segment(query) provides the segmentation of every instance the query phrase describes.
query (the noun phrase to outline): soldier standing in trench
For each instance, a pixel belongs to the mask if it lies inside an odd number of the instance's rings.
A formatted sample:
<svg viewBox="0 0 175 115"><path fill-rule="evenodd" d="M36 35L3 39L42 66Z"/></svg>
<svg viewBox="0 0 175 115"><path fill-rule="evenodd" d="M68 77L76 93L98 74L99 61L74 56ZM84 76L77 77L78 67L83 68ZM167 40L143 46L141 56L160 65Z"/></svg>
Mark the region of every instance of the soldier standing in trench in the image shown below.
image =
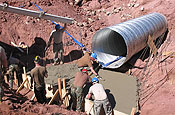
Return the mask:
<svg viewBox="0 0 175 115"><path fill-rule="evenodd" d="M22 65L22 67L26 65L18 59L14 57L10 56L8 60L9 68L8 72L9 74L10 89L13 89L13 83L14 77L14 73L15 71L17 76L18 82L18 88L20 85L21 82L22 84L22 77L20 75L20 70Z"/></svg>
<svg viewBox="0 0 175 115"><path fill-rule="evenodd" d="M4 48L0 46L0 103L1 103L3 95L4 94L2 86L3 84L3 77L2 72L5 73L6 73L6 72L8 68L8 63L6 54Z"/></svg>
<svg viewBox="0 0 175 115"><path fill-rule="evenodd" d="M34 90L35 96L38 102L42 104L47 102L46 96L45 83L44 78L47 78L48 77L48 73L46 69L46 67L40 65L41 61L41 58L38 56L36 56L34 60L35 66L36 67L32 69L30 75L31 73L31 87L32 89L33 78L34 80Z"/></svg>
<svg viewBox="0 0 175 115"><path fill-rule="evenodd" d="M104 88L102 84L100 84L98 79L95 77L93 78L92 79L92 84L93 84L90 88L88 94L88 98L89 100L92 96L93 93L95 99L94 102L94 111L95 115L100 115L100 112L102 105L104 109L106 115L112 115L112 108L110 103L107 97L107 95Z"/></svg>
<svg viewBox="0 0 175 115"><path fill-rule="evenodd" d="M65 26L61 29L60 30L60 25L58 24L56 24L55 28L56 29L51 32L47 47L46 46L45 52L49 46L50 47L52 40L53 38L53 45L54 59L54 64L53 65L59 64L58 63L59 59L58 58L58 51L60 54L59 58L60 56L60 64L63 64L64 62L63 52L64 52L62 39L63 33L66 28L66 24L63 25Z"/></svg>
<svg viewBox="0 0 175 115"><path fill-rule="evenodd" d="M84 98L83 93L83 87L86 83L91 82L91 79L89 75L88 76L88 71L85 69L84 68L81 72L77 72L75 76L75 78L73 84L71 88L71 92L73 103L72 107L74 107L76 104L76 111L81 112L82 110L82 108L83 96Z"/></svg>

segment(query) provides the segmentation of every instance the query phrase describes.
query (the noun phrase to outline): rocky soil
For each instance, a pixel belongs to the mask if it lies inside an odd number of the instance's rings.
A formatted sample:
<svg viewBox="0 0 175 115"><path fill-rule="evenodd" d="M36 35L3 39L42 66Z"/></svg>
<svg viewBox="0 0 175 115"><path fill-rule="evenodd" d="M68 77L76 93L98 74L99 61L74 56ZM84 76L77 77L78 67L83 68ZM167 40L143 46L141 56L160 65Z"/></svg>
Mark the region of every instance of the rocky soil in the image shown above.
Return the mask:
<svg viewBox="0 0 175 115"><path fill-rule="evenodd" d="M91 42L92 38L96 31L105 27L120 23L149 13L156 12L161 13L166 16L168 22L168 26L169 32L167 39L158 51L159 53L157 60L150 59L149 65L146 71L148 73L148 77L144 79L144 97L142 94L141 107L141 115L175 115L174 105L175 107L175 83L173 83L175 71L174 68L174 53L171 57L166 58L165 52L175 52L175 46L174 48L175 40L174 41L175 33L172 31L175 31L175 13L174 15L175 7L174 9L175 1L173 0L106 0L100 0L100 2L97 0L84 0L81 4L77 5L73 4L73 0L30 0L26 1L18 0L8 0L10 6L21 7L27 9L39 11L39 10L33 3L37 4L40 8L46 12L52 14L72 18L76 21L72 24L69 24L66 30L77 40L83 44L90 50L91 48ZM0 11L0 41L10 44L13 42L18 44L22 41L26 43L30 47L36 42L34 38L37 37L41 38L47 42L51 31L54 29L54 25L51 21L15 14ZM27 100L31 97L31 93L27 94L21 91L21 95L19 95L17 95L7 89L5 91L5 97L3 102L0 106L0 113L4 115L10 114L14 115L21 114L25 115L30 114L56 114L70 114L74 115L79 114L85 114L66 110L60 106L54 105L49 105L33 104ZM65 33L63 43L64 41L64 48L65 52L64 55L68 57L66 63L68 63L74 60L79 58L79 56L75 58L70 59L68 54L76 55L80 48L77 44L73 42L69 36ZM141 74L139 72L143 73L144 69L136 68L131 70L134 76L140 77ZM51 59L53 56L52 50L51 52L52 46L47 52L47 59ZM136 66L143 67L147 61L142 62L141 60L136 61ZM33 55L26 60L32 60ZM0 3L4 2L4 0L0 0ZM36 47L37 52L42 49L37 49ZM57 22L62 26L62 23ZM22 95L26 95L26 97L22 96ZM160 61L166 59L162 62Z"/></svg>

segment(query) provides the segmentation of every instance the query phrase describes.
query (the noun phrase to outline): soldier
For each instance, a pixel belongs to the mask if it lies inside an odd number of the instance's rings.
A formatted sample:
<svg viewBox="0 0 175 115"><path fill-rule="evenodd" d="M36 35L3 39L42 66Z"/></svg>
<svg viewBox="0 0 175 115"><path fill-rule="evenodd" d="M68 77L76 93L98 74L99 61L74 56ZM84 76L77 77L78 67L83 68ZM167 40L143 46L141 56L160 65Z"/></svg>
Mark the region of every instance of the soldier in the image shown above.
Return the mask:
<svg viewBox="0 0 175 115"><path fill-rule="evenodd" d="M55 28L56 29L51 32L47 47L46 46L46 51L48 47L50 47L52 40L53 38L53 45L54 59L54 65L56 65L57 64L59 59L58 58L58 51L60 54L60 64L63 64L64 62L63 52L64 52L62 39L63 33L66 28L66 24L63 25L65 26L61 29L59 24L56 24Z"/></svg>
<svg viewBox="0 0 175 115"><path fill-rule="evenodd" d="M13 89L13 84L14 76L14 72L16 72L16 76L18 80L18 85L19 87L21 82L22 84L22 76L20 76L20 67L21 65L24 66L26 65L18 59L14 57L10 56L8 60L9 68L8 72L9 74L10 89Z"/></svg>
<svg viewBox="0 0 175 115"><path fill-rule="evenodd" d="M47 102L46 96L45 83L44 78L47 78L48 77L48 73L46 69L46 67L40 65L41 61L41 58L38 56L36 56L34 61L35 65L35 68L32 69L30 75L31 73L31 85L32 87L33 80L34 78L34 90L35 96L38 102L42 104Z"/></svg>
<svg viewBox="0 0 175 115"><path fill-rule="evenodd" d="M6 54L4 48L0 46L0 103L1 103L3 95L4 94L2 86L3 84L3 77L2 72L6 73L6 72L8 68L8 64Z"/></svg>
<svg viewBox="0 0 175 115"><path fill-rule="evenodd" d="M93 61L96 61L97 57L96 53L92 53L90 56L89 53L85 50L87 49L83 49L84 56L79 59L75 62L76 66L81 69L85 69L83 68L88 66L92 73L97 76L98 75L93 68L93 65L91 65L95 62Z"/></svg>
<svg viewBox="0 0 175 115"><path fill-rule="evenodd" d="M95 99L94 102L94 109L95 115L100 115L100 112L102 105L104 109L106 115L112 115L112 110L111 105L107 97L107 95L104 88L102 84L100 84L98 79L95 77L93 78L92 79L92 84L93 84L90 88L88 94L88 99L90 99L93 93Z"/></svg>
<svg viewBox="0 0 175 115"><path fill-rule="evenodd" d="M91 82L91 79L89 75L88 76L88 71L85 69L84 68L81 72L77 72L75 76L74 83L73 81L73 86L71 88L71 92L73 101L73 105L72 106L76 105L76 111L81 112L82 110L83 94L83 87L87 82Z"/></svg>

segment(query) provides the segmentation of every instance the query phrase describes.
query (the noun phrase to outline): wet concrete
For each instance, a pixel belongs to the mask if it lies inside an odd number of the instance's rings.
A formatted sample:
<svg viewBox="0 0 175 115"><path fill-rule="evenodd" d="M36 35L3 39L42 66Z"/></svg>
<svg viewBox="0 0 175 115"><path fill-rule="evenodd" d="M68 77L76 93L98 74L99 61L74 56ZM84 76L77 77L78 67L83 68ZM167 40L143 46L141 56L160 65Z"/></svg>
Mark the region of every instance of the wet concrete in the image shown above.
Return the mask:
<svg viewBox="0 0 175 115"><path fill-rule="evenodd" d="M125 74L117 72L106 70L104 70L100 69L99 74L100 75L106 80L104 81L100 80L100 83L104 85L104 89L105 88L112 106L114 109L115 110L128 114L130 114L133 107L136 107L136 95L137 85L136 78L132 76Z"/></svg>
<svg viewBox="0 0 175 115"><path fill-rule="evenodd" d="M109 100L111 103L113 109L126 114L130 114L133 107L136 107L136 93L137 87L136 78L132 76L117 72L113 71L100 69L98 73L100 73L98 74L106 80L104 81L100 80L100 83L104 85L104 87L106 90ZM58 82L57 78L65 78L66 80L66 86L68 89L71 85L74 79L74 77L75 73L79 70L73 65L75 64L65 64L61 65L53 66L52 65L47 67L48 72L49 76L46 80L46 88L56 86L55 92L56 91ZM54 91L52 90L47 90L47 94L46 96L52 97L54 93ZM86 95L88 91L91 84L87 84L85 88L85 95ZM90 77L94 77L93 75Z"/></svg>

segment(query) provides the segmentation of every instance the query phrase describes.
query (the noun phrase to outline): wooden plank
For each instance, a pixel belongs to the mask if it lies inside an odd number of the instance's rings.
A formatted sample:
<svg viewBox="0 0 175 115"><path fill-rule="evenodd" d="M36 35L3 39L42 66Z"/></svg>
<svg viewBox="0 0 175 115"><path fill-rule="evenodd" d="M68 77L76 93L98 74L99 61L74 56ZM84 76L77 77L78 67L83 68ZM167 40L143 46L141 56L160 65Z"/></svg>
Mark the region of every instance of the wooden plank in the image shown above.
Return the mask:
<svg viewBox="0 0 175 115"><path fill-rule="evenodd" d="M87 115L94 115L93 104L94 106L93 101L90 100L85 98L85 111Z"/></svg>
<svg viewBox="0 0 175 115"><path fill-rule="evenodd" d="M30 100L31 101L33 101L35 98L35 92Z"/></svg>
<svg viewBox="0 0 175 115"><path fill-rule="evenodd" d="M167 51L169 52L163 52L162 55L165 56L172 58L174 58L175 56L174 57L175 53L175 52Z"/></svg>
<svg viewBox="0 0 175 115"><path fill-rule="evenodd" d="M61 91L62 93L61 88L61 80L62 79L58 78L58 89L56 91L48 104L50 105L55 99L58 95L59 94L60 95L60 99L62 99L62 95Z"/></svg>
<svg viewBox="0 0 175 115"><path fill-rule="evenodd" d="M25 52L17 46L19 45L17 45L13 42L11 40L11 44L17 48L17 49L23 53Z"/></svg>
<svg viewBox="0 0 175 115"><path fill-rule="evenodd" d="M69 99L67 95L65 94L67 94L66 87L66 81L64 77L63 80L63 86L62 95L63 103L67 108L69 105Z"/></svg>
<svg viewBox="0 0 175 115"><path fill-rule="evenodd" d="M135 115L136 111L136 108L132 108L131 113L130 115Z"/></svg>
<svg viewBox="0 0 175 115"><path fill-rule="evenodd" d="M16 93L20 93L19 92L23 87L25 83L28 79L29 78L26 78L21 85L17 90Z"/></svg>
<svg viewBox="0 0 175 115"><path fill-rule="evenodd" d="M16 73L16 71L14 71L14 81L17 86L18 86L18 81Z"/></svg>
<svg viewBox="0 0 175 115"><path fill-rule="evenodd" d="M62 95L61 84L61 80L62 79L58 78L58 88L61 101L62 99Z"/></svg>
<svg viewBox="0 0 175 115"><path fill-rule="evenodd" d="M55 99L58 95L59 93L59 89L57 89L55 93L48 104L50 105L53 101L54 99L55 101Z"/></svg>
<svg viewBox="0 0 175 115"><path fill-rule="evenodd" d="M6 74L4 75L5 83L8 83L7 75Z"/></svg>
<svg viewBox="0 0 175 115"><path fill-rule="evenodd" d="M157 50L158 50L155 45L151 36L149 34L148 38L148 42L147 43L149 46L152 52L156 57L157 54Z"/></svg>
<svg viewBox="0 0 175 115"><path fill-rule="evenodd" d="M25 67L23 67L24 75L25 79L27 79L26 84L26 86L29 90L29 82L27 78L28 78L27 75Z"/></svg>
<svg viewBox="0 0 175 115"><path fill-rule="evenodd" d="M63 90L66 91L66 85L65 78L61 79L63 80Z"/></svg>

